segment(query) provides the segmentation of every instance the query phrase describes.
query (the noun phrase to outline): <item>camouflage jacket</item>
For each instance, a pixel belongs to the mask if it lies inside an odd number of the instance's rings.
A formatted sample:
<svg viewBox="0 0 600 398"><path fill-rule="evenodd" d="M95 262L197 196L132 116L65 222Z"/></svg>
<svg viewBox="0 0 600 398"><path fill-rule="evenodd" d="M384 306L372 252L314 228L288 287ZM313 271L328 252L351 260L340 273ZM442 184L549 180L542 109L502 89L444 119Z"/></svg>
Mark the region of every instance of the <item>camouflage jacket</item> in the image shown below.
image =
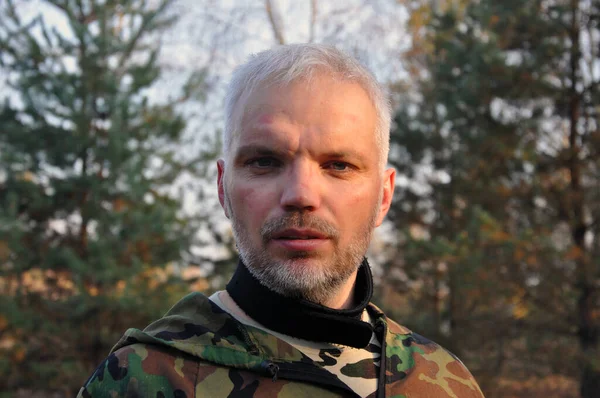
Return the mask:
<svg viewBox="0 0 600 398"><path fill-rule="evenodd" d="M312 397L353 397L357 395L334 375L289 344L260 329L242 324L200 293L192 293L180 301L162 318L148 326L144 331L129 329L80 390L78 397ZM438 345L389 320L375 305L369 305L368 311L385 332L386 356L383 361L385 368L385 387L380 386L377 396L414 398L421 397L483 398L483 394L467 369L458 359ZM361 373L360 365L356 364L352 370Z"/></svg>

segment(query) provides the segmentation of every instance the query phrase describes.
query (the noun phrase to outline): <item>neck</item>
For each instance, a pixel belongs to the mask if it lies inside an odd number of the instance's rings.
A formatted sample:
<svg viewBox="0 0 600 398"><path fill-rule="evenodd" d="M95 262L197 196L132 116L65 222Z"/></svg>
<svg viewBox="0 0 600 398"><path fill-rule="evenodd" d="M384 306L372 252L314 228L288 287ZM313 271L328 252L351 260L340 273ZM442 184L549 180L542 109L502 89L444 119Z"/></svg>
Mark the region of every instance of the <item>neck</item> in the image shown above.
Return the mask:
<svg viewBox="0 0 600 398"><path fill-rule="evenodd" d="M358 270L351 275L345 283L341 286L336 294L332 298L327 300L321 304L326 307L339 310L348 309L352 308L355 303L355 293L356 279Z"/></svg>
<svg viewBox="0 0 600 398"><path fill-rule="evenodd" d="M314 303L305 300L286 297L267 288L251 275L244 264L240 262L237 269L227 287L227 291L236 304L250 317L271 330L295 337L307 340L333 343L362 348L368 345L373 332L372 326L368 323L361 320L361 316L370 300L372 295L372 279L368 263L365 259L349 285L344 287L347 293L336 295L337 302L326 303L327 306Z"/></svg>

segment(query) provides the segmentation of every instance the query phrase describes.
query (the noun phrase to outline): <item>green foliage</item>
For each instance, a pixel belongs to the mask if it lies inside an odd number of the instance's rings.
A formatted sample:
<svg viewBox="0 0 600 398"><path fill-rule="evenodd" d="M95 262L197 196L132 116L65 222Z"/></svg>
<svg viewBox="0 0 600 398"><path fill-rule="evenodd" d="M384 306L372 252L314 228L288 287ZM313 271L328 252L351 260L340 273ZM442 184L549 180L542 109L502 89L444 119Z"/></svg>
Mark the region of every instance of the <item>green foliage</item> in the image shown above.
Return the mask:
<svg viewBox="0 0 600 398"><path fill-rule="evenodd" d="M591 2L481 1L430 13L419 38L428 44L416 60L422 67L412 69L418 82L416 93L408 93L396 117L391 160L401 174L407 175L409 184L398 191L391 217L397 229L404 233L403 262L391 263L386 266L401 269L406 281L396 281L398 286L415 284L410 304L417 314L404 311L403 317L417 320L429 333L463 354L492 396L493 387L485 377L549 375L561 367L560 374L578 377L582 368L593 369L582 381L582 396L587 397L600 381L600 371L586 356L597 355L600 336L600 233L600 188L598 64L599 7ZM570 343L567 349L549 343L557 338ZM544 365L530 370L527 361L543 361ZM583 366L564 366L566 357ZM560 364L550 359L560 357Z"/></svg>
<svg viewBox="0 0 600 398"><path fill-rule="evenodd" d="M197 220L182 215L180 200L168 195L168 188L185 172L194 173L198 158L186 161L178 154L185 122L175 111L176 102L150 101L146 93L159 76L157 35L173 21L169 10L170 0L154 2L95 0L78 1L64 0L46 2L63 16L69 29L48 28L41 17L23 21L13 1L4 2L0 11L0 66L7 75L12 91L0 106L0 315L1 388L9 391L21 388L52 390L73 395L127 327L142 327L160 315L188 289L174 272L191 243ZM183 93L186 97L199 96L202 80L195 74Z"/></svg>

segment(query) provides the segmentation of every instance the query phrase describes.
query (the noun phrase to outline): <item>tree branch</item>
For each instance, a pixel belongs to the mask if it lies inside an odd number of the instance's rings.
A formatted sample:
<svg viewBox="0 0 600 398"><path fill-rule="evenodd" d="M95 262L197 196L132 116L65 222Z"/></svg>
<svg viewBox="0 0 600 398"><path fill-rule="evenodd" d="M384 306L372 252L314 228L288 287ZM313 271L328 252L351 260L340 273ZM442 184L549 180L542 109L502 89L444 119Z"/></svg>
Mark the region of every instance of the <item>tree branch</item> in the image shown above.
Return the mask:
<svg viewBox="0 0 600 398"><path fill-rule="evenodd" d="M315 35L315 28L318 11L317 8L317 0L311 0L310 5L310 16L309 35L308 42L311 43L314 41Z"/></svg>
<svg viewBox="0 0 600 398"><path fill-rule="evenodd" d="M286 43L283 33L281 25L281 17L271 0L265 0L265 10L267 14L273 33L278 44L282 45Z"/></svg>

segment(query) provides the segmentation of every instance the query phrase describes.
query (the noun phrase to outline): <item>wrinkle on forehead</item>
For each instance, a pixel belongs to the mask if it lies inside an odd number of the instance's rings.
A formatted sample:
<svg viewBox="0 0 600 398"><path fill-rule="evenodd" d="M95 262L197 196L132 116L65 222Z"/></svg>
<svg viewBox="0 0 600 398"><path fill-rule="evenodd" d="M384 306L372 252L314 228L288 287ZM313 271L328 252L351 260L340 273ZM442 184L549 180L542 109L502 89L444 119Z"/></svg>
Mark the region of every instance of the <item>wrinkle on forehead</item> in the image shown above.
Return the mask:
<svg viewBox="0 0 600 398"><path fill-rule="evenodd" d="M244 145L247 141L246 132L254 130L255 132L264 129L285 137L286 124L292 126L305 125L310 135L323 133L321 139L327 141L336 140L351 141L352 137L342 133L347 129L351 130L355 125L363 122L372 113L375 120L377 116L371 100L362 86L356 82L333 78L328 75L316 76L310 83L303 80L294 81L289 85L261 85L239 101L235 114L238 121L237 127L233 133L225 155L231 160L236 147L241 144L240 137L244 136ZM366 101L356 106L349 106L338 105L337 98L343 103L347 93L354 96L357 91L363 92ZM311 124L306 124L302 115L306 115L307 120L316 120L322 130L318 131L313 130ZM336 98L320 90L333 90L338 92ZM369 130L373 129L373 137L378 147L375 126L369 126Z"/></svg>
<svg viewBox="0 0 600 398"><path fill-rule="evenodd" d="M355 82L351 79L347 79L329 70L322 70L317 66L306 75L290 81L280 82L279 79L268 80L247 88L241 93L234 106L234 110L231 116L233 120L233 127L229 143L230 147L225 149L227 153L242 130L242 123L247 112L252 106L252 99L258 93L263 90L284 90L288 87L298 84L303 84L303 86L309 93L320 88L317 81L323 82L323 78L330 82L337 83L347 83L351 84L355 83L362 87L358 82ZM369 100L372 101L369 96Z"/></svg>

